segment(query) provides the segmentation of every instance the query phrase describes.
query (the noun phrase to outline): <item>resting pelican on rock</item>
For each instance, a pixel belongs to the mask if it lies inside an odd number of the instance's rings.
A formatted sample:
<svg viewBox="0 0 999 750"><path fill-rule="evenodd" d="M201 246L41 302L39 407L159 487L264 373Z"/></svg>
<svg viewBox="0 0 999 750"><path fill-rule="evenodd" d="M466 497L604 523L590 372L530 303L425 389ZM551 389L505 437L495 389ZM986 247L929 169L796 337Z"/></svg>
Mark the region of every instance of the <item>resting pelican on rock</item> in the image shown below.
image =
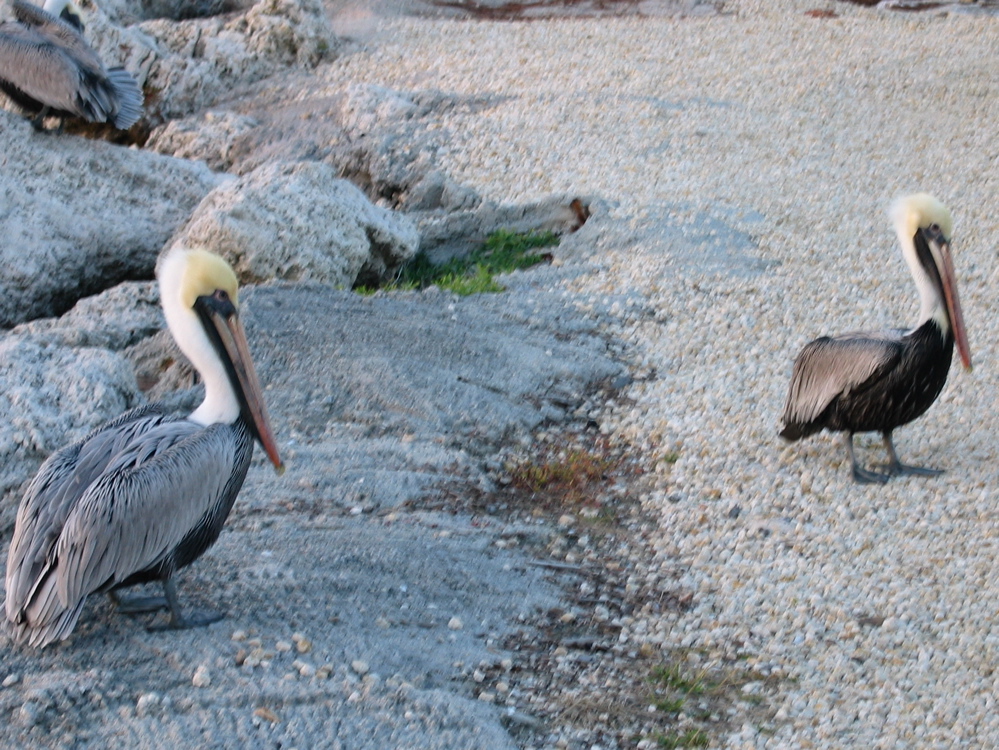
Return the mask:
<svg viewBox="0 0 999 750"><path fill-rule="evenodd" d="M155 405L136 408L94 430L80 441L59 450L46 460L29 486L19 508L7 562L5 611L8 629L16 641L39 647L67 638L73 630L87 596L145 582L161 581L171 615L170 628L212 623L221 616L183 617L172 578L177 570L193 562L216 541L248 471L255 438L280 474L283 468L238 314L237 280L229 264L210 252L175 247L161 256L156 269L167 325L179 346L202 377L206 394L200 406L186 418L169 415ZM149 601L133 612L150 610ZM154 599L154 610L165 603Z"/></svg>
<svg viewBox="0 0 999 750"><path fill-rule="evenodd" d="M941 470L905 465L899 461L892 440L892 430L921 416L937 398L946 382L955 342L964 367L971 370L971 358L959 300L951 251L952 216L946 207L930 195L918 194L896 200L890 211L903 254L920 293L920 318L913 329L869 333L861 332L819 338L806 345L795 361L790 387L784 409L782 436L791 442L826 429L845 432L854 480L863 483L884 483L893 475L937 475ZM889 460L882 473L860 467L854 453L853 433L881 431Z"/></svg>
<svg viewBox="0 0 999 750"><path fill-rule="evenodd" d="M11 5L16 20L0 24L0 90L33 117L31 123L39 131L46 116L79 117L93 123L110 123L122 131L134 124L142 114L143 94L134 78L122 68L107 69L82 36L83 26L72 0L46 0L44 10L24 0L13 0Z"/></svg>

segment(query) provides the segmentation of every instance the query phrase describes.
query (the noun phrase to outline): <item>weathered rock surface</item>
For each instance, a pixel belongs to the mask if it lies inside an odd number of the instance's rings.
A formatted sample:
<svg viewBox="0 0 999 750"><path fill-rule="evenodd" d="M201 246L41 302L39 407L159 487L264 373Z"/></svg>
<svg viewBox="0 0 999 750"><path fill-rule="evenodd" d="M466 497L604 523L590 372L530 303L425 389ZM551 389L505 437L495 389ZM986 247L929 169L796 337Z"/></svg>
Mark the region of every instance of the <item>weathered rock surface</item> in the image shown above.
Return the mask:
<svg viewBox="0 0 999 750"><path fill-rule="evenodd" d="M85 37L109 67L122 66L135 76L146 92L146 116L152 123L194 112L232 95L235 87L244 87L289 67L310 68L333 53L338 44L320 0L261 0L256 3L222 2L164 2L155 3L120 2L100 7L87 3L84 11Z"/></svg>
<svg viewBox="0 0 999 750"><path fill-rule="evenodd" d="M460 185L437 168L439 149L447 145L447 131L436 126L444 115L456 109L482 110L491 106L488 97L468 100L436 92L409 94L367 84L352 84L337 95L309 96L309 89L318 87L316 81L294 76L256 88L253 96L234 103L232 111L221 107L164 125L153 132L147 146L162 153L204 160L215 168L243 174L276 161L320 160L361 188L376 204L399 210L415 222L420 234L419 249L437 261L468 252L499 228L520 231L551 230L562 234L579 226L580 216L569 207L574 198L588 205L590 197L573 195L554 196L524 205L503 205L483 200L473 189Z"/></svg>
<svg viewBox="0 0 999 750"><path fill-rule="evenodd" d="M336 47L336 42L320 0L262 0L244 12L182 21L159 19L137 24L138 31L155 39L159 59L149 66L146 82L160 93L152 108L164 117L174 117L199 110L231 95L234 85L245 86L290 66L313 67Z"/></svg>
<svg viewBox="0 0 999 750"><path fill-rule="evenodd" d="M130 364L121 356L105 349L89 347L71 347L37 341L22 335L0 336L0 414L5 415L5 428L0 431L0 497L7 499L0 507L0 528L7 529L12 524L21 488L51 452L82 437L93 428L137 404L141 399Z"/></svg>
<svg viewBox="0 0 999 750"><path fill-rule="evenodd" d="M229 259L243 282L255 283L266 280L319 281L350 288L361 275L363 281L374 282L400 266L416 252L420 240L414 225L402 215L374 206L356 186L339 178L330 166L317 162L300 162L296 164L274 163L220 186L205 198L182 231L174 238L173 244L207 248Z"/></svg>
<svg viewBox="0 0 999 750"><path fill-rule="evenodd" d="M16 115L0 111L0 160L4 173L0 185L0 235L5 239L0 248L0 328L65 311L78 299L126 279L149 278L158 252L204 196L223 180L200 164L69 136L57 137L33 132L29 124Z"/></svg>
<svg viewBox="0 0 999 750"><path fill-rule="evenodd" d="M544 422L561 422L597 386L621 371L589 321L571 307L542 305L531 289L463 299L437 291L364 297L322 284L299 284L246 288L241 296L243 316L289 474L299 478L294 490L289 489L287 477L259 476L263 497L284 496L303 502L374 508L396 505L430 485L462 478L477 483L482 477L481 458L501 444L525 437ZM29 323L0 338L0 344L12 353L3 361L9 390L0 412L12 415L0 456L5 468L0 530L12 524L19 486L33 475L46 454L144 399L139 389L179 410L193 410L202 394L190 368L163 326L153 283L127 283L78 304L62 318Z"/></svg>

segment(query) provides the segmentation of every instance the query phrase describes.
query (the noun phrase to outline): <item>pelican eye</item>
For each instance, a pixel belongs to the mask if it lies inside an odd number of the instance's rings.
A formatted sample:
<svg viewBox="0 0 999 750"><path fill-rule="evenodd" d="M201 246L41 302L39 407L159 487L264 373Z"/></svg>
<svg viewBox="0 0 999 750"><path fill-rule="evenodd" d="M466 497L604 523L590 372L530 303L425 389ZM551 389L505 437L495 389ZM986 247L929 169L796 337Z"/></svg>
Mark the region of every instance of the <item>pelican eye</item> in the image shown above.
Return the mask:
<svg viewBox="0 0 999 750"><path fill-rule="evenodd" d="M214 297L217 301L222 302L226 302L230 299L228 294L225 290L219 289L214 292Z"/></svg>
<svg viewBox="0 0 999 750"><path fill-rule="evenodd" d="M936 223L932 223L929 227L929 231L933 233L939 233L941 230L940 225Z"/></svg>

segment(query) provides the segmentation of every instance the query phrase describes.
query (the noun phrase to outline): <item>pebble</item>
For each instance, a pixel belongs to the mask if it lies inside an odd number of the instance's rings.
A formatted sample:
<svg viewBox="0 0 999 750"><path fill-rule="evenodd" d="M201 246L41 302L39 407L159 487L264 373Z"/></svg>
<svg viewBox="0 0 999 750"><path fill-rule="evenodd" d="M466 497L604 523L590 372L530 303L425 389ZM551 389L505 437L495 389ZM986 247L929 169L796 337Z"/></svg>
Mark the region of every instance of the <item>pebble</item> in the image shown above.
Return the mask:
<svg viewBox="0 0 999 750"><path fill-rule="evenodd" d="M20 682L21 678L20 674L16 673L11 673L5 677L2 683L2 687L9 687L14 685Z"/></svg>
<svg viewBox="0 0 999 750"><path fill-rule="evenodd" d="M463 623L461 619L457 617L453 617L448 621L447 626L448 628L455 631L463 629Z"/></svg>
<svg viewBox="0 0 999 750"><path fill-rule="evenodd" d="M142 694L137 701L135 710L136 714L139 718L149 715L159 708L163 697L158 693L152 692Z"/></svg>
<svg viewBox="0 0 999 750"><path fill-rule="evenodd" d="M369 665L366 661L362 660L355 660L351 662L351 668L357 675L362 676L368 673L369 669Z"/></svg>
<svg viewBox="0 0 999 750"><path fill-rule="evenodd" d="M199 665L195 671L192 680L192 684L196 687L203 688L211 685L211 678L209 668L205 665Z"/></svg>

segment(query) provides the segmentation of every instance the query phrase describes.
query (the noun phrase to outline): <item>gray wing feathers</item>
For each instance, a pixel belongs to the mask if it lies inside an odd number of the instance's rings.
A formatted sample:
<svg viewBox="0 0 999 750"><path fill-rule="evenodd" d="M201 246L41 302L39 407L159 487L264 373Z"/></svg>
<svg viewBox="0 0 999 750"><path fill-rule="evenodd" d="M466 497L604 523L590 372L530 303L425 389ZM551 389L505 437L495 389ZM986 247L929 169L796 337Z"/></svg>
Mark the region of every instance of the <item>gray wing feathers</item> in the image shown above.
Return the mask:
<svg viewBox="0 0 999 750"><path fill-rule="evenodd" d="M791 383L784 409L783 420L785 425L809 423L819 417L837 395L848 393L859 387L898 359L901 345L897 333L893 331L882 334L849 334L833 337L824 337L807 344L795 362Z"/></svg>
<svg viewBox="0 0 999 750"><path fill-rule="evenodd" d="M56 557L64 562L60 577L59 597L62 605L68 607L98 588L123 581L129 576L159 562L178 545L222 494L235 462L234 444L231 440L217 439L225 433L217 428L204 429L194 425L199 432L192 437L184 436L184 444L177 450L166 450L179 442L171 436L152 436L160 446L150 453L144 437L142 444L120 458L118 468L111 468L91 487L70 516L56 548Z"/></svg>
<svg viewBox="0 0 999 750"><path fill-rule="evenodd" d="M119 452L139 433L162 421L163 417L155 407L146 406L128 412L98 428L77 442L56 452L45 461L29 485L18 510L14 536L11 541L6 574L6 610L11 620L29 596L47 562L48 557L72 509L87 488L100 474L114 455Z"/></svg>
<svg viewBox="0 0 999 750"><path fill-rule="evenodd" d="M128 72L121 68L114 68L109 70L107 75L109 83L114 91L117 102L117 110L114 116L114 126L125 131L141 118L144 96L137 82Z"/></svg>
<svg viewBox="0 0 999 750"><path fill-rule="evenodd" d="M12 4L15 18L25 24L40 42L51 44L63 49L85 67L95 72L103 69L103 63L83 37L78 29L30 2L23 0L17 0Z"/></svg>
<svg viewBox="0 0 999 750"><path fill-rule="evenodd" d="M16 638L38 646L64 637L72 631L86 596L160 562L182 540L223 492L235 461L235 447L226 426L202 427L186 420L166 421L157 415L96 434L79 451L78 471L62 477L45 496L27 496L22 508L53 502L52 513L12 540L7 583L7 614ZM52 486L42 480L38 486Z"/></svg>
<svg viewBox="0 0 999 750"><path fill-rule="evenodd" d="M15 0L14 14L23 25L10 23L0 26L0 76L32 98L56 109L76 114L91 122L113 122L119 129L127 129L141 117L144 96L136 80L122 68L106 70L101 60L75 28L30 3Z"/></svg>
<svg viewBox="0 0 999 750"><path fill-rule="evenodd" d="M34 99L66 111L76 111L76 91L79 85L80 74L70 57L58 49L45 44L38 34L31 30L11 24L0 25L0 77Z"/></svg>

